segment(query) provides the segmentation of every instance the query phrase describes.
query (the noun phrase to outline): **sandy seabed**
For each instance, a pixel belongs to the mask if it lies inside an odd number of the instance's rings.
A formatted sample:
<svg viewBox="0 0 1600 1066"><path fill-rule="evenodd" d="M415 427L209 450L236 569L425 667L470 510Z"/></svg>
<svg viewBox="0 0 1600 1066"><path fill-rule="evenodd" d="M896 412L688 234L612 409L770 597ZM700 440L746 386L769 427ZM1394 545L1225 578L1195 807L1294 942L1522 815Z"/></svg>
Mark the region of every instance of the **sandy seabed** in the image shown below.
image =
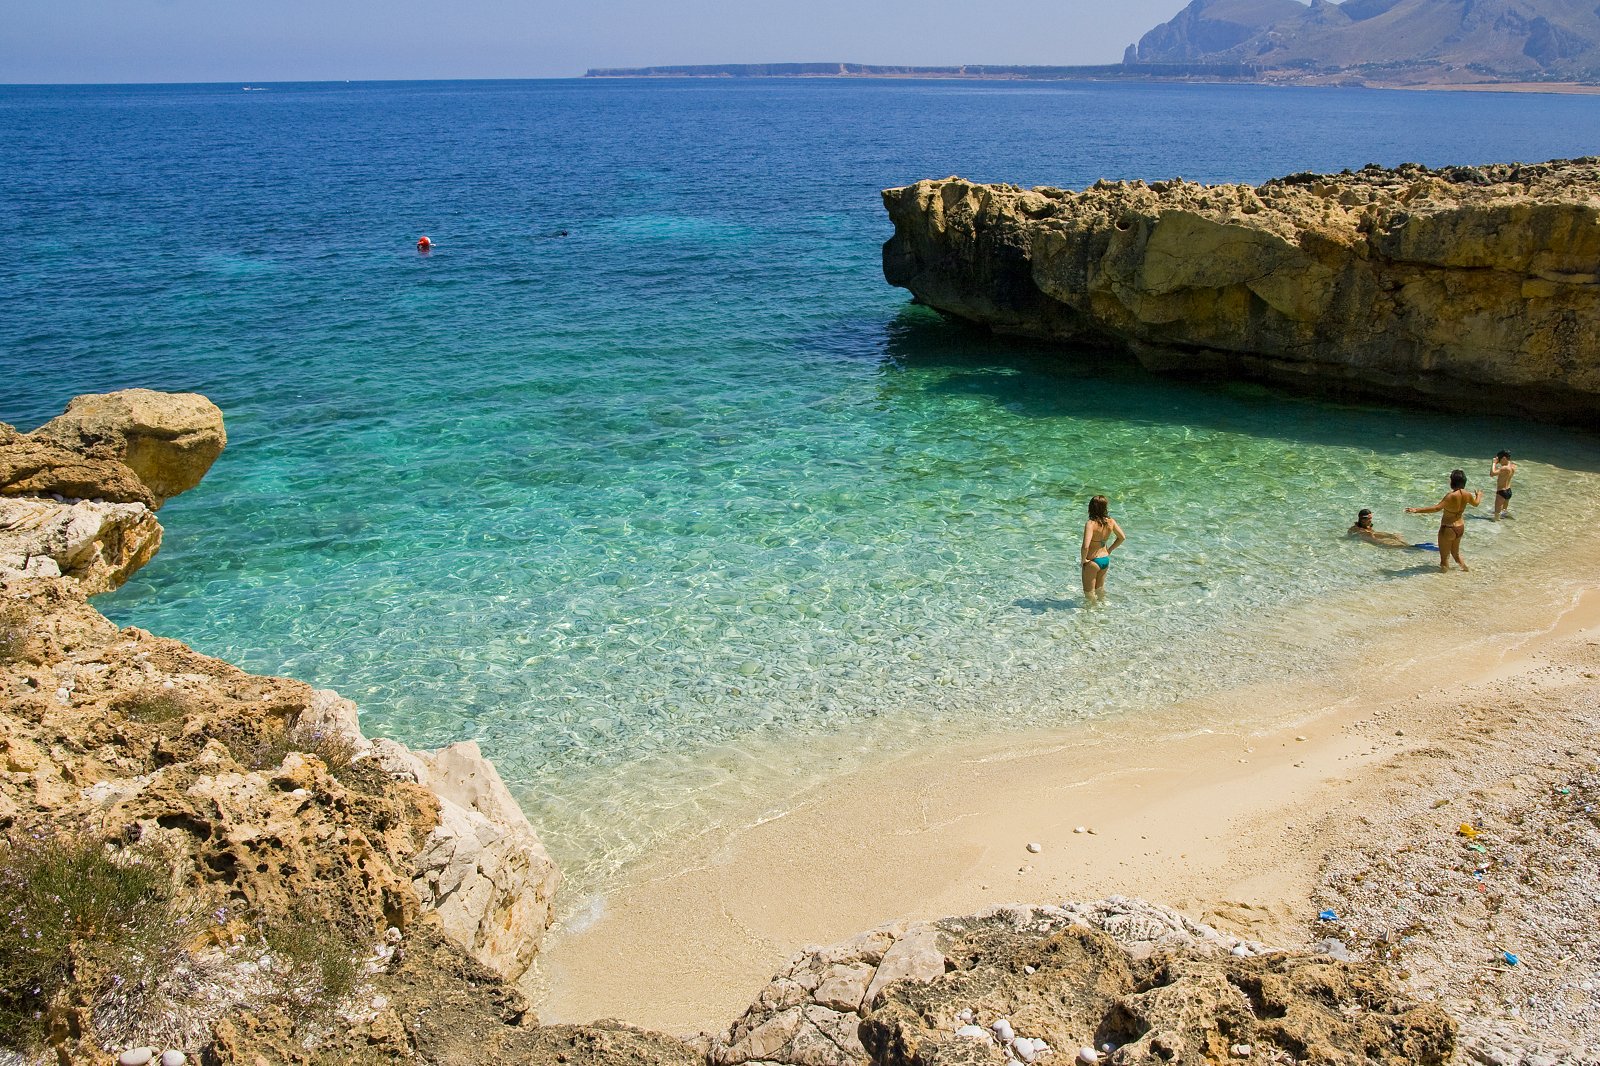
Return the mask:
<svg viewBox="0 0 1600 1066"><path fill-rule="evenodd" d="M1600 908L1600 794L1600 666L1600 590L1600 545L1564 554L1559 582L1491 561L1466 574L1417 573L1413 582L1452 582L1445 613L1433 598L1405 617L1374 621L1373 640L1331 657L1308 681L1269 681L1147 715L916 750L795 796L779 817L753 818L672 846L630 872L596 916L553 931L538 977L546 1023L611 1017L680 1035L726 1027L792 953L901 918L932 919L1010 902L1045 903L1126 894L1172 905L1199 920L1268 943L1297 948L1334 936L1356 953L1382 957L1421 999L1437 998L1463 1022L1463 1044L1485 1048L1600 1046L1600 955L1597 922L1562 923L1555 916Z"/></svg>

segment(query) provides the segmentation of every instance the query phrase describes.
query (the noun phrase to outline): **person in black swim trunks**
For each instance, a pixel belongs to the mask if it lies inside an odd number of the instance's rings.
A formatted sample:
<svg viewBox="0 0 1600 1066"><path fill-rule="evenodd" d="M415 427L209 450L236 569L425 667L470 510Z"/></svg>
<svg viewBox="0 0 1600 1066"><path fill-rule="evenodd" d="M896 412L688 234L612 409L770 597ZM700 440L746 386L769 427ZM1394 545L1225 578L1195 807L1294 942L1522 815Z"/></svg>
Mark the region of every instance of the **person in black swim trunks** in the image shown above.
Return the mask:
<svg viewBox="0 0 1600 1066"><path fill-rule="evenodd" d="M1517 468L1508 450L1501 450L1492 462L1491 471L1496 480L1496 490L1494 502L1493 520L1498 521L1502 516L1510 519L1509 506L1512 495L1511 482Z"/></svg>

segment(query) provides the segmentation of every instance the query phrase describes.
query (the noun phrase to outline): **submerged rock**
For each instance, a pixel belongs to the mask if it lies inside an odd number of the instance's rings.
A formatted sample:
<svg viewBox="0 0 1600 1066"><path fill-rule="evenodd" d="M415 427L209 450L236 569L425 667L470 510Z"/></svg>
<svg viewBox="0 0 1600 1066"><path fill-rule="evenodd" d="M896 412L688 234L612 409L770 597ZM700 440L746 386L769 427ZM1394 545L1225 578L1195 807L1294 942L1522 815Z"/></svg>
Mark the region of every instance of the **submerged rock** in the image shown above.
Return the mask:
<svg viewBox="0 0 1600 1066"><path fill-rule="evenodd" d="M883 248L884 277L935 309L1009 335L1131 353L1151 369L1276 381L1454 406L1487 404L1546 420L1593 423L1600 408L1600 265L1600 158L1527 165L1510 164L1433 170L1412 164L1331 175L1299 174L1257 186L1103 181L1083 191L976 184L952 176L883 192L895 233Z"/></svg>

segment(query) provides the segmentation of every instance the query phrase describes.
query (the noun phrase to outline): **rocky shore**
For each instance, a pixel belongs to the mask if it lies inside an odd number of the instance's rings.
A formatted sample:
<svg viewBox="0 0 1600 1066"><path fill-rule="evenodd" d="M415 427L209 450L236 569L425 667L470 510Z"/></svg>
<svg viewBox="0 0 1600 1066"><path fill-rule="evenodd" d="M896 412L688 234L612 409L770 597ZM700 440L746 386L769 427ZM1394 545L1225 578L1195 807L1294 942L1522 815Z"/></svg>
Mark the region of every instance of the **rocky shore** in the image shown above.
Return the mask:
<svg viewBox="0 0 1600 1066"><path fill-rule="evenodd" d="M1084 191L974 184L953 176L883 192L895 233L883 248L884 277L930 307L1000 333L1050 342L1079 354L1096 349L1130 353L1150 369L1207 376L1260 378L1307 388L1519 413L1535 418L1593 425L1600 410L1600 352L1592 342L1600 305L1600 158L1431 170L1417 165L1284 177L1259 186L1101 181Z"/></svg>
<svg viewBox="0 0 1600 1066"><path fill-rule="evenodd" d="M108 622L87 599L122 582L160 543L154 508L197 482L224 445L220 412L202 399L136 391L74 401L76 446L56 422L28 435L0 426L0 783L0 967L8 976L39 955L40 928L75 930L40 984L6 983L0 1006L32 1030L0 1039L0 1062L101 1063L168 1050L205 1063L437 1062L843 1066L1027 1062L1186 1063L1448 1063L1458 1050L1457 1024L1428 993L1446 988L1443 1006L1486 1009L1452 968L1458 948L1396 925L1384 908L1407 893L1371 894L1367 878L1330 872L1326 902L1341 913L1345 932L1314 949L1278 950L1137 900L998 907L967 917L895 924L794 956L738 1019L716 1033L663 1035L619 1022L541 1026L515 982L535 957L549 922L557 872L491 766L470 743L425 753L361 736L353 703L293 680L254 676L170 640ZM115 939L107 921L49 926L35 902L88 899L85 885L40 894L28 878L38 856L69 853L140 885L135 915L166 915L165 940ZM1550 1040L1468 1022L1480 1061L1545 1062L1543 1049L1582 1039L1593 1019L1569 1006L1539 1016ZM1466 821L1507 849L1537 814L1460 787L1450 809L1406 800L1413 817ZM1593 852L1581 824L1543 857L1547 876ZM1420 982L1390 958L1402 938ZM1592 888L1592 880L1570 879L1566 907ZM1591 778L1551 779L1552 787L1589 790ZM1543 804L1566 819L1577 798ZM1507 745L1486 721L1473 736ZM1385 846L1366 861L1401 860Z"/></svg>

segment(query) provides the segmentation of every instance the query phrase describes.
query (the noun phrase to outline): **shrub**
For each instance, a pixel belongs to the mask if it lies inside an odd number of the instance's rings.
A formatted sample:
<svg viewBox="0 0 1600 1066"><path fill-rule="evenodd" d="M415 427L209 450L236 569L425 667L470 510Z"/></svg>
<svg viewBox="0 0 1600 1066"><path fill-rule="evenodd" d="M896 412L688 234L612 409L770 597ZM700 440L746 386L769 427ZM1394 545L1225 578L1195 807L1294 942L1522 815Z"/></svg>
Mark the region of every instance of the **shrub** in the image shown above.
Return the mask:
<svg viewBox="0 0 1600 1066"><path fill-rule="evenodd" d="M165 968L183 951L186 907L175 898L167 858L148 851L130 850L115 853L100 838L57 835L0 840L0 1021L0 1041L21 1050L36 1047L48 1033L48 1010L56 996L74 981L92 983L78 990L80 1002L93 1000L107 985L136 986L152 968Z"/></svg>
<svg viewBox="0 0 1600 1066"><path fill-rule="evenodd" d="M274 969L280 980L280 992L293 1005L312 1012L330 1011L356 988L362 977L361 963L356 956L361 947L355 931L314 912L308 906L299 905L285 918L261 925L261 936L274 959Z"/></svg>
<svg viewBox="0 0 1600 1066"><path fill-rule="evenodd" d="M111 707L130 720L146 724L159 724L183 718L194 710L194 700L181 690L162 687L154 687L137 691L116 701Z"/></svg>
<svg viewBox="0 0 1600 1066"><path fill-rule="evenodd" d="M357 752L357 746L342 735L328 730L318 730L299 723L273 735L258 745L241 760L252 769L259 770L269 769L280 764L285 756L292 752L314 755L319 758L336 777L350 769Z"/></svg>

